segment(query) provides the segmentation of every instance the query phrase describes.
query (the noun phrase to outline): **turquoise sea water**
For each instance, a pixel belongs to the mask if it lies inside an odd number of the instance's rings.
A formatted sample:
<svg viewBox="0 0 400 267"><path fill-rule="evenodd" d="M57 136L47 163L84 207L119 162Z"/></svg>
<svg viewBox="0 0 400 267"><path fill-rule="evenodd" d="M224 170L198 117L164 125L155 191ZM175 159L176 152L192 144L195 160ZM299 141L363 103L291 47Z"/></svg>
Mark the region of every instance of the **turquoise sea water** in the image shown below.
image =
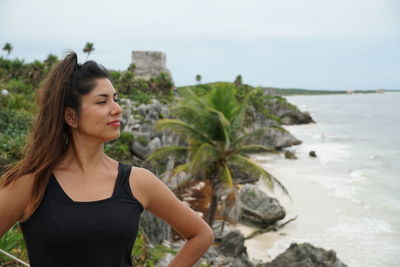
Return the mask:
<svg viewBox="0 0 400 267"><path fill-rule="evenodd" d="M287 219L298 216L297 220L293 221L278 233L260 236L256 247L249 249L250 257L267 259L272 258L286 249L292 241L309 242L327 249L334 249L341 260L350 266L400 266L400 92L379 94L330 95L318 96L291 96L286 99L304 111L309 111L317 124L311 124L285 127L298 138L304 142L300 145L288 148L297 154L298 160L287 160L281 155L257 155L253 158L258 161L287 187L294 202L292 202L277 190L274 194L287 208ZM318 157L313 159L307 154L311 150L315 150ZM262 247L272 239L274 244Z"/></svg>

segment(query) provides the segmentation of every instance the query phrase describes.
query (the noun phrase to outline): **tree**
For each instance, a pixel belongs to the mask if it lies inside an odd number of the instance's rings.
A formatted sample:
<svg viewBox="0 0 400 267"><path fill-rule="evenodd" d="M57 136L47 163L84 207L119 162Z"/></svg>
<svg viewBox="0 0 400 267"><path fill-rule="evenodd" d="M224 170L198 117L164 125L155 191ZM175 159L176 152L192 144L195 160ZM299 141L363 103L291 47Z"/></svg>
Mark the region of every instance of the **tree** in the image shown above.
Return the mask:
<svg viewBox="0 0 400 267"><path fill-rule="evenodd" d="M236 86L240 86L242 83L242 76L240 75L238 75L235 80L234 83Z"/></svg>
<svg viewBox="0 0 400 267"><path fill-rule="evenodd" d="M51 66L56 63L58 62L58 58L57 56L53 54L49 54L45 60L44 59L44 63L50 66Z"/></svg>
<svg viewBox="0 0 400 267"><path fill-rule="evenodd" d="M202 77L200 76L202 75L198 74L196 76L196 80L200 85Z"/></svg>
<svg viewBox="0 0 400 267"><path fill-rule="evenodd" d="M83 52L86 53L87 53L87 60L88 60L90 53L95 50L94 45L93 43L89 42L88 41L85 45L84 49L83 47Z"/></svg>
<svg viewBox="0 0 400 267"><path fill-rule="evenodd" d="M45 72L47 73L51 68L54 64L58 62L58 58L57 56L53 54L49 54L45 60L44 59L45 68L46 68Z"/></svg>
<svg viewBox="0 0 400 267"><path fill-rule="evenodd" d="M3 49L3 50L7 52L7 59L9 55L13 49L12 45L11 44L7 42L4 46Z"/></svg>
<svg viewBox="0 0 400 267"><path fill-rule="evenodd" d="M256 90L249 91L240 104L236 97L236 87L231 84L216 84L206 95L200 97L196 95L189 88L186 97L170 111L177 119L166 119L158 120L155 125L156 130L161 131L165 130L177 133L186 139L187 146L172 145L159 148L148 156L147 161L164 158L169 156L184 157L188 161L175 167L169 174L171 178L183 172L187 174L189 178L195 179L200 177L210 181L212 194L207 216L207 223L212 227L219 204L222 197L226 199L222 204L225 217L233 221L238 221L240 214L240 208L236 180L235 171L239 171L253 178L263 177L270 189L276 184L280 186L287 195L288 193L284 186L274 177L263 168L248 157L249 153L273 150L273 147L251 144L251 140L256 137L264 136L266 131L267 127L248 132L244 130L244 120L250 96L254 94Z"/></svg>

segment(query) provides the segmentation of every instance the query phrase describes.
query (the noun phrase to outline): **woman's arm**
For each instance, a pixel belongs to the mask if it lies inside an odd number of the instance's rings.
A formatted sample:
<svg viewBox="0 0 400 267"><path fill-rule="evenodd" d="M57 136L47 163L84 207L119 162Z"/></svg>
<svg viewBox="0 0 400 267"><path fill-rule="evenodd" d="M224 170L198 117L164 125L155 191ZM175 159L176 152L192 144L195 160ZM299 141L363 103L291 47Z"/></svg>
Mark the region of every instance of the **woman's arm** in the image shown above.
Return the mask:
<svg viewBox="0 0 400 267"><path fill-rule="evenodd" d="M23 214L23 212L27 205L29 200L29 196L31 192L32 184L33 179L31 175L26 175L21 177L11 185L4 188L0 188L0 238L18 221Z"/></svg>
<svg viewBox="0 0 400 267"><path fill-rule="evenodd" d="M214 233L207 223L197 214L190 208L176 197L170 189L151 172L143 168L132 168L130 182L133 194L142 204L144 208L165 221L170 225L187 240L184 245L173 259L169 266L177 267L181 267L191 266L196 263L212 244L214 239Z"/></svg>

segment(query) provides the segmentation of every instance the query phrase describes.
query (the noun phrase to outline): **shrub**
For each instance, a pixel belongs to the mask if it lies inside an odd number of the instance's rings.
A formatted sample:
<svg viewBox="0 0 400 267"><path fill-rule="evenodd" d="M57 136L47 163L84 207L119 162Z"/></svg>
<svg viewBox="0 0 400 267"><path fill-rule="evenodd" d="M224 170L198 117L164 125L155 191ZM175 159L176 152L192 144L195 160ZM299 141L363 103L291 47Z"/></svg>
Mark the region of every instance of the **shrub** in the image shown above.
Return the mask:
<svg viewBox="0 0 400 267"><path fill-rule="evenodd" d="M5 251L9 253L26 262L28 261L26 247L18 222L8 230L0 239L0 248ZM7 266L15 261L5 255L0 253L0 266Z"/></svg>

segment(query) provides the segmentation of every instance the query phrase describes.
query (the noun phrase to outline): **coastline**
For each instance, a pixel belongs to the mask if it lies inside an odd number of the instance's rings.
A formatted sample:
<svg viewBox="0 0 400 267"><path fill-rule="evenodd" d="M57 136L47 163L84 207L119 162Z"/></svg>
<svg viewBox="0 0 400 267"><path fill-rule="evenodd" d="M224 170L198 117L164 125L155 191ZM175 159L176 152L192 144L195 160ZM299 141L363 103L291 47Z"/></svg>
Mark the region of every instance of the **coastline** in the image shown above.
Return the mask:
<svg viewBox="0 0 400 267"><path fill-rule="evenodd" d="M391 96L342 95L344 96L317 96L315 100L328 102L311 106L313 96L295 97L295 103L301 110L308 109L316 120L317 124L284 126L304 143L286 149L296 153L298 160L286 160L283 153L278 155L260 154L253 155L252 159L263 165L268 171L279 179L287 188L293 199L293 203L278 190L271 192L260 181L258 185L270 196L277 198L287 211L287 215L281 223L298 215L297 219L276 232L265 233L245 242L249 258L270 261L282 252L293 242L309 242L316 246L335 250L339 258L350 266L396 266L400 261L400 230L398 226L400 211L399 207L400 201L396 194L400 185L396 178L398 171L397 163L400 155L395 149L399 143L395 137L383 139L383 132L392 132L399 127L390 120L394 118L396 113L388 113L387 108L397 109L389 104L371 104L367 103L354 107L355 111L343 111L343 115L336 110L342 110L346 101L355 106L351 101L366 101L377 102L385 100L395 102ZM241 225L236 226L246 236L251 230ZM315 149L317 158L309 157L308 152ZM384 113L389 119L386 124L383 119L377 120ZM361 109L362 105L366 105L366 110L372 110L369 114ZM384 127L377 131L376 126ZM352 113L352 118L345 117ZM363 127L372 125L371 129ZM306 98L306 104L301 103Z"/></svg>

